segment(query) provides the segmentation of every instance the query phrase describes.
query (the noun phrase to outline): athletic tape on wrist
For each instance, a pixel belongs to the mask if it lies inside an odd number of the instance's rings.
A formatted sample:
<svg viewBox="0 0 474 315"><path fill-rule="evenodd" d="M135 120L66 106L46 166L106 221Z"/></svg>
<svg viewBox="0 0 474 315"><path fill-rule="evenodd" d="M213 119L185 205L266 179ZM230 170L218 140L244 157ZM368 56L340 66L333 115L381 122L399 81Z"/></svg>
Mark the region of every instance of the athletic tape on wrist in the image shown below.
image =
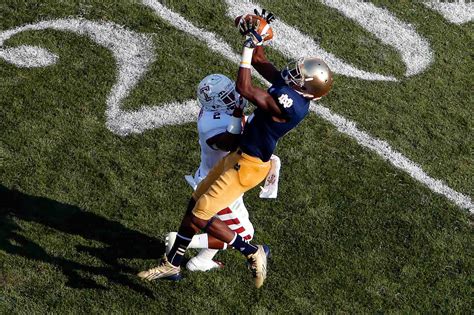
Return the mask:
<svg viewBox="0 0 474 315"><path fill-rule="evenodd" d="M240 65L240 67L247 68L251 68L251 64L253 52L253 48L245 47L244 46L242 53Z"/></svg>

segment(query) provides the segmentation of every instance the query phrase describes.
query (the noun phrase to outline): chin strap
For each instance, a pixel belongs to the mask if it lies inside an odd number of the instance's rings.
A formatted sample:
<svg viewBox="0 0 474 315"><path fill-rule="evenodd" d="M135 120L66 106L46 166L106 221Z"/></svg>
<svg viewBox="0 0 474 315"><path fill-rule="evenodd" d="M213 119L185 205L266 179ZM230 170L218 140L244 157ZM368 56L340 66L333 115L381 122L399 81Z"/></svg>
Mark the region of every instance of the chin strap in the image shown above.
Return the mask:
<svg viewBox="0 0 474 315"><path fill-rule="evenodd" d="M294 91L306 98L311 99L315 99L314 95L310 94L304 93L295 89L294 90ZM319 97L318 99L320 99Z"/></svg>

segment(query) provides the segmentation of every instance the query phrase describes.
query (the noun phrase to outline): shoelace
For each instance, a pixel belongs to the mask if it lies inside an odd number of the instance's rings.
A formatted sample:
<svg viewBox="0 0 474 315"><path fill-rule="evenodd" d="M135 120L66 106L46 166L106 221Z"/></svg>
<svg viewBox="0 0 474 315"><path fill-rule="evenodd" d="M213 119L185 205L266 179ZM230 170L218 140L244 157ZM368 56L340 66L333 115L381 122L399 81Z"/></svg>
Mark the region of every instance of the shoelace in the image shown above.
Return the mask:
<svg viewBox="0 0 474 315"><path fill-rule="evenodd" d="M257 266L256 259L252 257L253 258L250 258L248 262L249 262L249 268L251 271L254 277L256 276L257 270Z"/></svg>

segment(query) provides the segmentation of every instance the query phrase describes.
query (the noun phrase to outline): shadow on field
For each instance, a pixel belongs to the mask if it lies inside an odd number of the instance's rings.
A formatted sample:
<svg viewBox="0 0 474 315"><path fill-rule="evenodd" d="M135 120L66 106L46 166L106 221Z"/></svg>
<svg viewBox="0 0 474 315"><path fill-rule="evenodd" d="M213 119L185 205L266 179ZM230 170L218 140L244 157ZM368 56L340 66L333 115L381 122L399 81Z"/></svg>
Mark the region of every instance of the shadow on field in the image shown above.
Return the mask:
<svg viewBox="0 0 474 315"><path fill-rule="evenodd" d="M10 254L48 263L59 267L68 280L67 285L73 288L85 288L106 289L106 287L91 279L81 276L78 272L86 272L98 276L104 276L111 282L129 287L134 290L149 296L154 296L150 290L142 286L134 276L137 271L118 262L118 258L129 258L158 259L164 252L164 244L142 233L129 229L116 221L112 221L93 213L85 211L75 206L62 203L46 198L32 196L13 190L0 185L0 249ZM105 244L106 248L94 248L82 246L75 246L78 251L85 252L102 260L109 267L95 267L86 265L48 253L40 246L32 240L26 238L20 234L21 228L15 223L14 218L39 223L43 226ZM123 273L131 273L131 276Z"/></svg>

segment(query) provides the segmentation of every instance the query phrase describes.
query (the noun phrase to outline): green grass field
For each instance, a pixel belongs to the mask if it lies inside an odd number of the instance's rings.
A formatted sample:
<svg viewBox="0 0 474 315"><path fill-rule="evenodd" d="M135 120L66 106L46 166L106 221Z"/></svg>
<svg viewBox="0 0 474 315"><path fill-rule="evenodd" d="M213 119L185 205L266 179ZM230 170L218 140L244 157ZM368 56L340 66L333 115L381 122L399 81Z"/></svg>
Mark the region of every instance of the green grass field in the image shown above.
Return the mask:
<svg viewBox="0 0 474 315"><path fill-rule="evenodd" d="M117 136L106 127L106 100L118 72L112 53L86 36L55 30L27 31L8 39L3 46L36 45L60 56L56 65L36 68L21 68L0 59L0 313L258 313L473 313L474 261L473 216L359 144L313 112L298 128L281 140L276 152L282 161L279 197L275 200L258 199L258 188L246 194L245 201L256 230L255 242L269 244L272 250L268 279L263 288L257 291L240 254L229 250L217 256L227 265L223 271L207 273L184 272L184 281L142 283L135 274L154 265L164 252L163 236L178 227L191 192L183 177L199 167L199 150L195 123L167 126L127 136ZM279 19L317 40L322 48L364 70L397 77L401 82L366 81L336 74L334 89L322 103L336 113L356 122L359 129L388 142L392 147L420 165L425 172L466 196L474 196L473 64L472 59L473 23L454 25L420 3L405 1L373 1L413 27L429 42L435 58L430 66L420 74L405 78L405 65L394 48L385 44L351 20L320 3L261 0L260 4L274 11ZM0 33L21 25L62 18L81 17L87 20L113 22L134 32L147 34L152 38L156 60L122 105L129 110L167 102L181 102L195 98L195 86L209 73L223 73L235 79L237 65L210 50L205 43L175 28L139 1L89 0L3 0L0 4ZM166 6L200 28L217 34L239 54L241 39L227 14L225 1L186 1L162 1ZM278 51L269 47L268 57L280 68L289 60Z"/></svg>

